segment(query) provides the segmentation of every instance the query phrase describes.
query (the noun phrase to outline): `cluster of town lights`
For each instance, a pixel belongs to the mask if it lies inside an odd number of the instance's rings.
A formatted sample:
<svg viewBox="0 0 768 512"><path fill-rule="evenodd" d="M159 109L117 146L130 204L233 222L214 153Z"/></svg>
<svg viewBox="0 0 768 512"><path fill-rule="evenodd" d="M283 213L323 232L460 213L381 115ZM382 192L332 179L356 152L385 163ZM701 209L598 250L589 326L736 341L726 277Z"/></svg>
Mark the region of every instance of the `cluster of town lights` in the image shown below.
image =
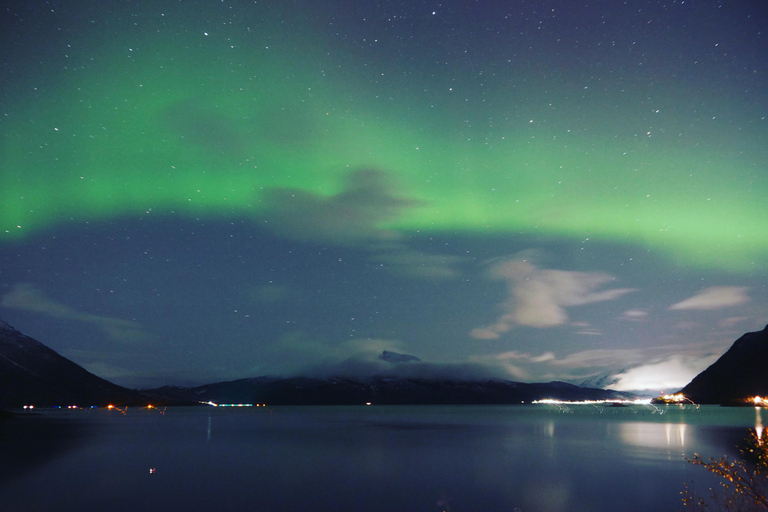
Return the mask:
<svg viewBox="0 0 768 512"><path fill-rule="evenodd" d="M691 401L681 393L676 394L666 394L661 396L662 400L673 403L681 403L687 401Z"/></svg>
<svg viewBox="0 0 768 512"><path fill-rule="evenodd" d="M201 402L202 404L209 405L215 407L254 407L252 406L261 407L266 407L266 404L262 404L240 403L236 403L220 404L210 401L206 402Z"/></svg>
<svg viewBox="0 0 768 512"><path fill-rule="evenodd" d="M210 401L206 402L199 402L202 404L217 407L266 407L265 403L258 404L244 403L232 403L220 404ZM113 404L110 404L105 407L108 410L116 410L123 412L128 409L125 407L121 408ZM58 409L64 408L71 409L80 409L84 407L76 405L70 405L68 406L54 406L51 408ZM35 408L35 405L22 405L23 409L27 410L31 410ZM154 409L159 410L158 407L152 404L148 404L145 409ZM94 405L87 408L94 409L99 407ZM164 406L163 411L166 409Z"/></svg>
<svg viewBox="0 0 768 512"><path fill-rule="evenodd" d="M532 404L571 404L575 405L582 404L586 405L609 404L617 404L628 405L632 404L639 405L645 405L650 404L651 400L652 399L641 398L633 400L610 399L598 400L591 400L573 401L553 399L534 400Z"/></svg>
<svg viewBox="0 0 768 512"><path fill-rule="evenodd" d="M532 404L562 404L609 405L613 404L624 405L647 405L653 403L682 404L686 402L693 404L695 403L681 393L675 394L666 394L654 399L646 398L640 398L633 400L612 399L571 401L567 400L551 399L532 400ZM236 403L219 404L211 401L199 403L215 407L266 407L266 404ZM751 402L757 407L768 407L768 398L764 398L760 396L755 396L747 399L747 402ZM115 405L109 404L106 409L111 410L115 409L124 413L127 407L121 409ZM34 409L35 405L24 405L22 409L29 410ZM76 405L65 406L68 409L77 409L81 407ZM146 409L156 409L156 406L149 404ZM364 405L371 405L370 401ZM53 408L61 408L61 406L56 406ZM89 408L95 408L98 406L92 406Z"/></svg>

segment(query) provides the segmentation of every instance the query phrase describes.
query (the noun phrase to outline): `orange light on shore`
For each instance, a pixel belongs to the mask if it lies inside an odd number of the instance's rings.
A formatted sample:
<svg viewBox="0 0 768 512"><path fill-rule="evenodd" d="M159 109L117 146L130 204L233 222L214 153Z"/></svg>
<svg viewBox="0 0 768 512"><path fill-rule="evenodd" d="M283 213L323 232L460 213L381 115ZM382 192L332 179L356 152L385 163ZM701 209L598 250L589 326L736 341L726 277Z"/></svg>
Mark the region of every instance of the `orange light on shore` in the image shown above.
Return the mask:
<svg viewBox="0 0 768 512"><path fill-rule="evenodd" d="M756 396L749 399L757 406L768 406L768 399L760 397L761 396Z"/></svg>

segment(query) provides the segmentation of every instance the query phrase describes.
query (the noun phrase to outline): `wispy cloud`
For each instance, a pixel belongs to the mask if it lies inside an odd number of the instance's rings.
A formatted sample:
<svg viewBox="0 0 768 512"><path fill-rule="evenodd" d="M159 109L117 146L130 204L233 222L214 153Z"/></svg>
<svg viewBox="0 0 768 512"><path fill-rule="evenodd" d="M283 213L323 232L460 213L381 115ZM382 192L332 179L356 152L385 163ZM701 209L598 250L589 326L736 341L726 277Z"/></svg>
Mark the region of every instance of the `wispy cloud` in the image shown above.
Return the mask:
<svg viewBox="0 0 768 512"><path fill-rule="evenodd" d="M565 380L574 381L584 380L588 377L608 372L615 369L640 364L648 359L641 350L627 349L601 349L577 352L558 358L554 352L547 351L537 355L513 350L494 354L477 355L470 358L473 362L484 365L491 369L499 369L508 378L532 381Z"/></svg>
<svg viewBox="0 0 768 512"><path fill-rule="evenodd" d="M578 370L585 369L612 368L618 368L635 365L647 360L647 355L643 350L637 349L594 349L581 351L569 354L560 359L553 360L551 364L558 367Z"/></svg>
<svg viewBox="0 0 768 512"><path fill-rule="evenodd" d="M494 359L501 361L511 360L518 361L536 363L547 362L555 360L556 358L555 354L551 352L546 352L536 356L516 351L510 351L493 355Z"/></svg>
<svg viewBox="0 0 768 512"><path fill-rule="evenodd" d="M499 377L505 375L488 365L471 362L441 362L437 363L418 361L396 364L382 360L380 356L384 350L401 353L409 353L405 343L397 340L381 339L351 339L338 342L311 338L301 332L292 332L284 335L267 356L267 363L272 375L297 375L317 377L364 377L390 375L405 378L445 378L466 379ZM249 369L248 375L264 373L261 367Z"/></svg>
<svg viewBox="0 0 768 512"><path fill-rule="evenodd" d="M747 295L748 287L730 286L718 286L714 287L705 288L695 295L689 298L670 306L669 310L715 310L744 304L750 300L749 296Z"/></svg>
<svg viewBox="0 0 768 512"><path fill-rule="evenodd" d="M599 376L602 385L612 389L629 391L634 390L675 391L681 388L717 358L710 354L689 354L675 353L653 358L663 347L651 347L640 349L601 349L581 351L558 357L552 352L547 352L537 355L516 351L510 351L494 354L474 357L473 361L491 368L498 368L506 372L507 377L530 381L565 380L577 383Z"/></svg>
<svg viewBox="0 0 768 512"><path fill-rule="evenodd" d="M396 352L404 352L402 342L396 340L376 339L352 339L340 341L334 341L312 338L301 331L287 332L271 347L267 357L274 372L281 374L305 373L316 368L325 368L334 367L348 360L369 363L373 365L384 365L378 358L384 350Z"/></svg>
<svg viewBox="0 0 768 512"><path fill-rule="evenodd" d="M539 268L526 258L497 260L491 267L489 275L493 279L507 281L507 298L501 306L503 311L494 324L472 330L469 335L479 339L493 339L506 332L516 325L543 328L567 324L569 319L566 308L602 301L613 300L635 290L631 288L615 288L604 290L598 290L601 286L614 280L612 276L602 273L593 273L544 269Z"/></svg>
<svg viewBox="0 0 768 512"><path fill-rule="evenodd" d="M627 321L639 322L645 320L649 316L649 312L644 309L632 309L624 311L620 318Z"/></svg>
<svg viewBox="0 0 768 512"><path fill-rule="evenodd" d="M406 246L400 233L385 226L408 210L424 206L424 202L400 194L393 178L386 172L376 169L358 169L347 174L344 190L334 195L327 196L300 189L276 188L266 192L264 198L266 227L281 236L298 240L350 247L360 247L373 252L371 259L398 274L429 279L450 279L459 275L454 266L462 259L455 256L436 254L428 254L413 250Z"/></svg>
<svg viewBox="0 0 768 512"><path fill-rule="evenodd" d="M381 263L394 272L402 275L430 279L455 279L459 274L455 267L465 259L457 256L434 254L427 254L397 247L396 251L376 254L371 259Z"/></svg>
<svg viewBox="0 0 768 512"><path fill-rule="evenodd" d="M3 296L0 306L39 313L51 317L86 322L97 326L101 329L110 337L119 341L133 341L145 336L140 325L136 322L112 317L96 315L81 312L62 303L48 297L45 293L29 283L22 283L17 285L8 293Z"/></svg>
<svg viewBox="0 0 768 512"><path fill-rule="evenodd" d="M386 242L398 239L400 234L382 227L383 224L396 218L404 211L422 205L420 201L398 195L392 181L385 172L374 169L362 169L350 173L347 177L345 189L337 194L325 196L301 189L277 188L267 191L264 197L266 226L283 236L302 240L355 246L375 242Z"/></svg>

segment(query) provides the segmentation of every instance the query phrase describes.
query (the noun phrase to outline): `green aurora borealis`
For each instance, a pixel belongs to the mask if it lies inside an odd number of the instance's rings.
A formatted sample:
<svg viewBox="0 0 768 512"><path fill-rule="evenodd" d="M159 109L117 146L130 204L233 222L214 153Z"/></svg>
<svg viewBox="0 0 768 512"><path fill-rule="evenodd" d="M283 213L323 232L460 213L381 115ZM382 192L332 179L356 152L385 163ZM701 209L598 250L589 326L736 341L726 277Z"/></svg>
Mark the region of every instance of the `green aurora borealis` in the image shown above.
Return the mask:
<svg viewBox="0 0 768 512"><path fill-rule="evenodd" d="M469 77L443 70L404 69L409 81L384 99L391 82L371 83L360 56L332 54L330 45L312 32L288 41L241 27L188 30L172 39L158 12L140 19L146 27L123 42L92 29L96 42L76 36L65 49L65 69L46 69L16 90L2 126L2 173L0 179L0 235L17 238L73 220L87 221L153 212L260 217L263 191L273 188L297 188L323 197L338 193L346 170L377 168L396 176L399 194L420 201L420 206L402 212L385 227L406 231L526 234L624 242L654 248L691 265L751 270L768 252L766 149L756 144L764 138L767 120L760 113L740 114L733 100L690 85L700 104L680 98L682 91L663 92L672 80L599 92L534 77L517 81L514 68ZM254 42L275 39L274 45Z"/></svg>

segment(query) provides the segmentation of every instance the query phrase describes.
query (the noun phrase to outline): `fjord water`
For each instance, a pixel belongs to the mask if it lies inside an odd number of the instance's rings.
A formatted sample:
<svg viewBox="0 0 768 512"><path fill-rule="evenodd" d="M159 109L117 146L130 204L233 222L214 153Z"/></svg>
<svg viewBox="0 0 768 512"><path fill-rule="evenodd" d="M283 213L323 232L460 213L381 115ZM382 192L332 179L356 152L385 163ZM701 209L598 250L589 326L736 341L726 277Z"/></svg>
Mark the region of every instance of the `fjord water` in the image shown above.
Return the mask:
<svg viewBox="0 0 768 512"><path fill-rule="evenodd" d="M706 471L685 461L696 452L705 457L738 456L738 448L755 428L761 429L763 410L750 408L629 406L625 407L532 405L510 406L374 406L349 407L254 407L248 408L196 407L157 409L46 411L39 416L15 418L0 423L0 511L227 511L450 512L668 511L681 510L680 492L684 482L692 482L702 492L716 483Z"/></svg>

